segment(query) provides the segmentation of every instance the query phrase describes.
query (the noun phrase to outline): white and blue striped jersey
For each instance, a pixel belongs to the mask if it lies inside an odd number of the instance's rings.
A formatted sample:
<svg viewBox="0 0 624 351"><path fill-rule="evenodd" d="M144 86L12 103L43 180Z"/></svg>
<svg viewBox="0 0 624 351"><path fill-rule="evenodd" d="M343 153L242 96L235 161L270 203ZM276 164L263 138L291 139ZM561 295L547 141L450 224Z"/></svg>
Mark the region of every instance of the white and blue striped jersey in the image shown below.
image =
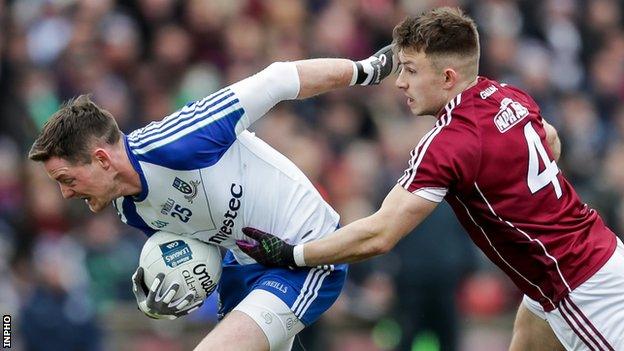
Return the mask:
<svg viewBox="0 0 624 351"><path fill-rule="evenodd" d="M338 214L325 202L309 180L291 161L245 129L279 101L297 97L299 84L296 68L293 64L281 63L273 65L253 76L186 106L160 121L136 130L125 137L127 155L141 179L142 191L138 196L119 197L113 202L123 222L142 230L148 235L160 230L191 237L231 249L238 263L245 264L256 262L238 249L234 240L246 238L240 229L250 226L278 235L290 243L305 242L319 238L335 230L339 220Z"/></svg>

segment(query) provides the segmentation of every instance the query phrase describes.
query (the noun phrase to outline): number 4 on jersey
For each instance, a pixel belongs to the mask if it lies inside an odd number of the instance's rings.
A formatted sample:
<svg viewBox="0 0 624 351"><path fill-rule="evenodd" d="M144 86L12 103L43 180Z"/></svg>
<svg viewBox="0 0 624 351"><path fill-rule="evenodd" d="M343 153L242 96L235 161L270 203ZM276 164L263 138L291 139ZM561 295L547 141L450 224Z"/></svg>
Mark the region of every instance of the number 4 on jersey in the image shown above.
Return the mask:
<svg viewBox="0 0 624 351"><path fill-rule="evenodd" d="M557 197L559 199L562 195L562 189L557 177L559 170L556 162L549 159L547 152L544 147L539 136L529 121L524 128L524 134L528 144L529 158L528 164L527 183L530 190L533 194L552 183ZM540 163L537 154L546 168L540 173Z"/></svg>

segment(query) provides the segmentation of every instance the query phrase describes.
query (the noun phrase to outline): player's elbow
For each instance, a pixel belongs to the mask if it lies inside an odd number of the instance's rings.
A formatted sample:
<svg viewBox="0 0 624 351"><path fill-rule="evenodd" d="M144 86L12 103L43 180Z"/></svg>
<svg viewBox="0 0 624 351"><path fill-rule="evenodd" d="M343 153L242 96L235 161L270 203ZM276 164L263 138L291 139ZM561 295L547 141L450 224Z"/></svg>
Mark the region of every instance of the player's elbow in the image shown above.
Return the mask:
<svg viewBox="0 0 624 351"><path fill-rule="evenodd" d="M367 241L367 249L366 256L371 257L385 254L392 250L398 241L393 234L391 228L387 225L388 221L378 213L368 218L371 219L368 227L369 233L369 238Z"/></svg>
<svg viewBox="0 0 624 351"><path fill-rule="evenodd" d="M376 256L383 255L391 251L394 247L396 243L391 240L385 236L383 235L378 235L378 237L376 237L371 249L371 256Z"/></svg>
<svg viewBox="0 0 624 351"><path fill-rule="evenodd" d="M546 140L551 150L556 161L559 159L561 152L561 142L557 130L551 125L547 123L544 124L546 135Z"/></svg>
<svg viewBox="0 0 624 351"><path fill-rule="evenodd" d="M545 127L547 143L550 145L561 142L559 140L559 136L557 130L551 125L546 123Z"/></svg>
<svg viewBox="0 0 624 351"><path fill-rule="evenodd" d="M265 87L270 95L279 101L286 100L295 99L299 92L300 85L298 72L294 63L290 62L274 62L258 74L265 80Z"/></svg>
<svg viewBox="0 0 624 351"><path fill-rule="evenodd" d="M379 233L370 232L367 238L358 245L352 252L354 253L351 258L355 261L365 260L366 259L385 254L391 250L393 246L388 244L388 240L384 240L383 236L378 234Z"/></svg>

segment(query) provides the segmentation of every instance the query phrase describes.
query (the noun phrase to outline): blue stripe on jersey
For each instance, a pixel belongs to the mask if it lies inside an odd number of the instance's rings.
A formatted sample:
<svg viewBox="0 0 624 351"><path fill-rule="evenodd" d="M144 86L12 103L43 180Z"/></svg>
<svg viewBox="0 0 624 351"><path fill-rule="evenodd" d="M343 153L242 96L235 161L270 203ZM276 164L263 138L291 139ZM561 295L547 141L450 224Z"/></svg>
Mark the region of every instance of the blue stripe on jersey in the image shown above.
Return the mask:
<svg viewBox="0 0 624 351"><path fill-rule="evenodd" d="M229 112L227 109L239 103L239 99L234 99L214 109L209 109L215 105L210 106L204 110L198 111L187 118L180 118L178 123L159 133L153 134L146 137L135 142L131 140L129 145L140 153L146 152L142 150L148 150L157 147L157 142L170 138L174 140L178 139L195 130L198 123L205 120L211 119L213 121L206 121L210 124L213 123L219 119L228 116ZM225 98L233 96L233 93L225 97ZM223 101L224 100L220 100L216 103Z"/></svg>
<svg viewBox="0 0 624 351"><path fill-rule="evenodd" d="M143 128L139 129L132 133L129 137L132 146L139 147L160 136L164 133L170 132L175 127L185 122L200 116L213 107L234 95L229 89L225 89L209 96L202 100L184 107L182 109L158 122L153 122ZM185 123L187 126L189 123Z"/></svg>
<svg viewBox="0 0 624 351"><path fill-rule="evenodd" d="M195 103L187 105L177 112L156 123L151 123L146 127L133 131L127 138L127 145L131 153L138 161L147 162L177 170L191 170L207 167L216 163L233 143L236 138L236 125L245 112L234 92L230 88L225 88Z"/></svg>
<svg viewBox="0 0 624 351"><path fill-rule="evenodd" d="M235 127L237 123L244 114L244 110L239 108L226 115L226 117L220 119L187 134L182 137L143 153L137 153L137 150L130 146L131 151L138 160L147 162L176 170L194 170L211 166L218 162L223 155L234 142L236 139Z"/></svg>
<svg viewBox="0 0 624 351"><path fill-rule="evenodd" d="M134 198L138 201L143 201L147 197L149 190L148 185L141 167L136 157L131 150L128 141L128 137L125 135L123 135L125 143L125 147L126 153L135 171L139 174L141 185L141 193Z"/></svg>
<svg viewBox="0 0 624 351"><path fill-rule="evenodd" d="M142 219L138 213L137 213L135 204L132 197L127 196L123 198L122 208L123 213L127 220L127 224L131 226L139 229L143 231L148 237L155 233L156 230L148 226L146 222Z"/></svg>
<svg viewBox="0 0 624 351"><path fill-rule="evenodd" d="M229 88L225 88L201 100L189 103L181 109L170 115L166 117L161 121L156 122L152 122L147 126L136 131L138 137L145 133L155 131L160 131L160 130L168 128L172 123L176 123L176 118L182 114L186 114L195 110L198 108L203 108L208 103L227 92L231 92Z"/></svg>

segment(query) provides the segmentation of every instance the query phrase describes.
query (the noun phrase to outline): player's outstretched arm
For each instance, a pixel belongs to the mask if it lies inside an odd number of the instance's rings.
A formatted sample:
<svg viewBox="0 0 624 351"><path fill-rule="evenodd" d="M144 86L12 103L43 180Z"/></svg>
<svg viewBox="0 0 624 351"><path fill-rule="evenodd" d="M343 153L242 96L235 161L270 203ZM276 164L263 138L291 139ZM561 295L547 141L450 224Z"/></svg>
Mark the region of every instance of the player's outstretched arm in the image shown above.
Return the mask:
<svg viewBox="0 0 624 351"><path fill-rule="evenodd" d="M314 266L326 264L355 262L386 253L392 249L400 239L409 233L429 215L438 204L412 194L397 184L388 195L379 210L371 216L358 220L319 240L293 246L270 234L251 228L244 228L243 233L257 241L253 243L237 241L239 248L260 263L273 266Z"/></svg>
<svg viewBox="0 0 624 351"><path fill-rule="evenodd" d="M254 75L234 84L230 88L234 91L245 111L244 115L236 126L236 134L246 129L253 123L264 115L275 105L283 100L302 99L352 85L368 85L377 84L397 69L397 61L393 54L392 45L388 45L367 59L359 61L354 61L347 59L331 58L311 59L292 62L276 62Z"/></svg>
<svg viewBox="0 0 624 351"><path fill-rule="evenodd" d="M339 88L356 85L373 85L378 84L396 70L398 66L397 60L393 52L393 45L391 44L381 49L370 57L364 60L358 61L354 61L346 59L330 59L332 58L300 60L294 62L297 68L300 82L300 89L297 98L302 99L306 98Z"/></svg>

